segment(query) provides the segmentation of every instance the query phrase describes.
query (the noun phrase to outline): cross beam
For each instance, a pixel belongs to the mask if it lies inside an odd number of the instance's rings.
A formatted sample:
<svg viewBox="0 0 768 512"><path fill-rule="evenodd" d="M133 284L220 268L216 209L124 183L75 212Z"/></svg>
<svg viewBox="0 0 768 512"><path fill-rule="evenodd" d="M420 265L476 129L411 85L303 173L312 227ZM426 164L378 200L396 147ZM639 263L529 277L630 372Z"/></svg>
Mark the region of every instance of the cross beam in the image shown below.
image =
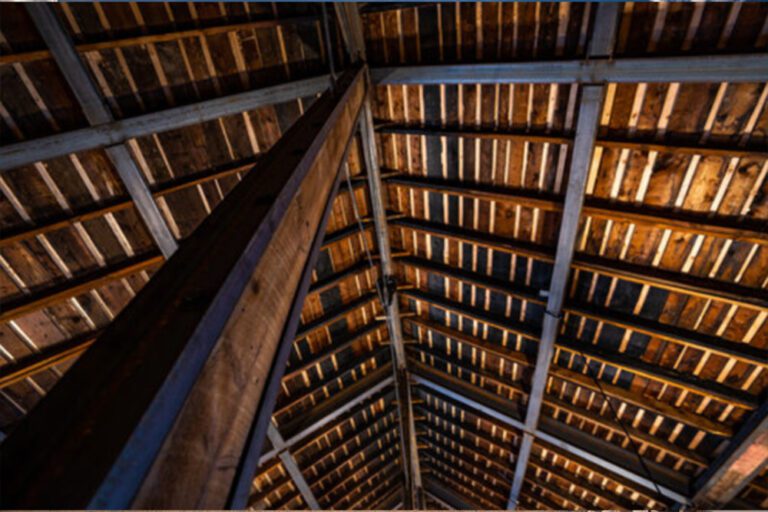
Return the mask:
<svg viewBox="0 0 768 512"><path fill-rule="evenodd" d="M101 125L115 121L113 117L100 95L96 86L77 52L73 43L50 4L42 3L29 3L26 7L29 14L50 50L53 58L73 92L86 118L91 126ZM153 239L165 257L169 258L176 250L178 246L149 189L126 144L118 144L104 148Z"/></svg>
<svg viewBox="0 0 768 512"><path fill-rule="evenodd" d="M285 441L275 426L270 422L267 432L267 435L274 449L278 450L278 456L284 467L307 505L313 510L317 510L321 508L309 485L303 475L295 459L291 454Z"/></svg>
<svg viewBox="0 0 768 512"><path fill-rule="evenodd" d="M376 85L425 85L521 83L581 83L585 84L605 82L625 83L660 82L696 83L707 82L765 82L768 78L768 56L760 54L634 58L591 58L587 60L483 64L449 64L372 68L371 73Z"/></svg>
<svg viewBox="0 0 768 512"><path fill-rule="evenodd" d="M299 318L291 331L288 321L295 299L310 286L306 269L314 265L310 255L318 247L341 165L354 135L365 94L364 71L360 69L342 75L335 92L325 93L257 164L181 247L33 411L21 421L0 446L0 458L16 462L0 468L4 488L1 505L12 508L223 508L228 502L243 454L250 446L258 458L257 443L248 444L270 375L281 375L285 361L271 372L282 339L292 340Z"/></svg>
<svg viewBox="0 0 768 512"><path fill-rule="evenodd" d="M78 152L120 144L132 139L194 125L271 105L295 100L302 97L313 96L323 93L328 87L328 76L319 76L252 90L133 117L12 144L0 146L0 172L30 164Z"/></svg>

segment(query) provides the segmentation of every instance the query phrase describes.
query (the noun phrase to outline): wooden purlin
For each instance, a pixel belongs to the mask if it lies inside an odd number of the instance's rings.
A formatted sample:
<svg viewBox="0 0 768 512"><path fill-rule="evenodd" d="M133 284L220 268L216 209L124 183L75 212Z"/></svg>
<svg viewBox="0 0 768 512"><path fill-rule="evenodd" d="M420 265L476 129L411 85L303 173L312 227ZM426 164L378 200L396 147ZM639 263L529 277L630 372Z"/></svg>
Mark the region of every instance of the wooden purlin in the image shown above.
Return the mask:
<svg viewBox="0 0 768 512"><path fill-rule="evenodd" d="M84 53L123 48L176 41L181 39L207 37L235 32L270 28L285 25L312 23L317 22L317 16L304 16L278 19L270 19L210 26L206 27L160 33L94 42L82 42L75 45L76 50L80 53ZM24 52L0 55L0 65L27 63L51 58L51 52L47 50L33 50Z"/></svg>

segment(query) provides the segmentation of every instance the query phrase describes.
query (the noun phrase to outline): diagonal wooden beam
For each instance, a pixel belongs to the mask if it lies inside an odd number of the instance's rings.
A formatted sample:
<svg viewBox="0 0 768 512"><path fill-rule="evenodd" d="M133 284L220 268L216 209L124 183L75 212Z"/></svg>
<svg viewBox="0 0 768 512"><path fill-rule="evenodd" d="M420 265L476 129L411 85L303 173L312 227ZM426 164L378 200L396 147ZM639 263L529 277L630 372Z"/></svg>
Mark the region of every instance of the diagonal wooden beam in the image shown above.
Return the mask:
<svg viewBox="0 0 768 512"><path fill-rule="evenodd" d="M356 128L366 89L362 68L342 75L336 91L320 97L222 202L30 414L26 416L0 446L0 457L16 463L0 467L3 506L17 508L84 507L112 508L223 508L227 501L280 344L299 288L309 286L310 255L322 241L321 227L340 174L340 170ZM217 421L199 421L215 414ZM297 320L288 339L294 338Z"/></svg>
<svg viewBox="0 0 768 512"><path fill-rule="evenodd" d="M163 264L163 257L155 251L131 257L112 265L105 267L101 267L69 280L49 286L9 300L0 301L0 322L6 322L28 314L34 311L45 308L67 299L87 292L105 285L111 282Z"/></svg>
<svg viewBox="0 0 768 512"><path fill-rule="evenodd" d="M278 456L287 472L307 505L310 509L317 510L321 508L318 503L317 500L303 475L294 458L291 454L285 441L275 426L270 422L267 432L267 435L273 447L278 450Z"/></svg>
<svg viewBox="0 0 768 512"><path fill-rule="evenodd" d="M389 235L386 212L383 200L383 188L369 96L364 106L363 117L361 121L361 139L369 189L369 196L381 266L382 279L380 289L391 343L393 366L397 399L400 410L401 442L404 478L406 489L404 504L406 508L418 509L423 507L423 493L411 399L410 384L408 377L397 293L388 283L393 275L393 260L390 248ZM335 2L334 6L342 35L351 63L366 61L366 51L361 19L357 4L353 2Z"/></svg>
<svg viewBox="0 0 768 512"><path fill-rule="evenodd" d="M114 121L113 116L101 97L96 86L85 65L80 58L70 37L64 28L50 4L39 4L29 3L26 7L41 36L50 50L54 60L71 88L86 118L91 126L102 125ZM165 257L169 258L177 249L177 243L153 198L148 186L127 146L122 144L106 147L106 152L153 239Z"/></svg>
<svg viewBox="0 0 768 512"><path fill-rule="evenodd" d="M10 386L36 374L46 370L80 355L94 342L102 331L93 331L69 339L44 348L40 351L0 367L0 389Z"/></svg>
<svg viewBox="0 0 768 512"><path fill-rule="evenodd" d="M103 201L82 206L70 211L34 220L33 224L23 224L3 230L3 237L0 241L0 248L53 231L66 228L76 223L98 218L110 213L130 209L133 205L129 196L116 196ZM193 173L149 186L154 198L164 197L202 184L247 172L252 169L258 158L257 156L235 161L203 171ZM365 186L365 180L355 179L352 185L355 189ZM347 191L346 183L340 183L340 191Z"/></svg>
<svg viewBox="0 0 768 512"><path fill-rule="evenodd" d="M534 433L537 440L549 444L559 451L589 462L613 479L655 494L657 485L663 498L684 503L691 501L685 496L688 481L683 475L657 463L648 464L654 473L655 482L651 481L645 474L634 458L628 457L626 450L609 442L601 440L555 420L546 419ZM455 403L475 415L489 418L509 428L520 429L524 428L524 422L509 414L508 401L496 395L456 377L440 372L439 376L426 374L417 366L414 375L415 382L430 394Z"/></svg>
<svg viewBox="0 0 768 512"><path fill-rule="evenodd" d="M370 372L363 378L354 383L313 409L306 415L294 419L281 426L281 431L286 433L288 445L295 447L301 440L305 439L319 430L332 424L351 410L372 397L377 395L392 384L394 380L393 375L386 375L393 373L390 363ZM260 458L260 462L266 461L271 454L267 453Z"/></svg>
<svg viewBox="0 0 768 512"><path fill-rule="evenodd" d="M406 486L407 490L405 502L405 507L418 509L423 507L422 486L409 379L400 318L399 303L396 289L391 289L388 281L394 274L394 265L389 242L389 233L385 208L383 202L383 192L374 134L369 99L364 106L361 128L364 156L368 178L371 206L374 218L374 225L381 263L381 270L384 286L382 290L385 298L384 308L391 344L398 403L400 408L401 436Z"/></svg>
<svg viewBox="0 0 768 512"><path fill-rule="evenodd" d="M570 169L553 268L537 352L525 417L525 424L523 438L518 455L507 507L517 508L534 440L534 433L537 429L551 362L560 328L563 304L566 297L569 279L586 187L592 161L605 91L605 87L601 85L587 85L582 87L578 117L572 151ZM593 33L588 52L589 58L611 56L620 13L620 5L604 3L598 5Z"/></svg>
<svg viewBox="0 0 768 512"><path fill-rule="evenodd" d="M322 94L328 87L328 76L323 76L298 80L172 108L98 125L12 144L0 146L0 172L30 164L78 152L120 144L132 139L198 124L270 105L296 100L298 98Z"/></svg>
<svg viewBox="0 0 768 512"><path fill-rule="evenodd" d="M433 496L449 505L449 509L458 510L481 510L485 508L469 501L464 497L459 495L452 489L448 489L436 479L431 477L425 477L425 490Z"/></svg>

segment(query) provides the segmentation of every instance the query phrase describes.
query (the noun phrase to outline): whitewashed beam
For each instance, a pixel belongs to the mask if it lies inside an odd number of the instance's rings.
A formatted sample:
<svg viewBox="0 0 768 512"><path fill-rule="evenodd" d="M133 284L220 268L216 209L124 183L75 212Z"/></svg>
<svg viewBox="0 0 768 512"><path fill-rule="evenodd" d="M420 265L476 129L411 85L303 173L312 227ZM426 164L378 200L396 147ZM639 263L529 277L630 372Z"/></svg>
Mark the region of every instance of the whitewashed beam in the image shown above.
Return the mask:
<svg viewBox="0 0 768 512"><path fill-rule="evenodd" d="M113 122L113 117L103 100L85 65L76 50L73 42L55 13L51 4L45 3L27 3L27 10L50 51L56 63L76 97L88 122L93 126ZM120 144L105 148L106 152L153 239L165 257L169 258L176 250L178 246L147 185L127 146Z"/></svg>
<svg viewBox="0 0 768 512"><path fill-rule="evenodd" d="M606 82L629 83L652 82L765 82L768 78L768 56L764 54L737 55L604 59L540 62L478 64L456 64L386 67L371 69L374 82L381 85L410 84L433 85L456 84L537 83L595 83Z"/></svg>

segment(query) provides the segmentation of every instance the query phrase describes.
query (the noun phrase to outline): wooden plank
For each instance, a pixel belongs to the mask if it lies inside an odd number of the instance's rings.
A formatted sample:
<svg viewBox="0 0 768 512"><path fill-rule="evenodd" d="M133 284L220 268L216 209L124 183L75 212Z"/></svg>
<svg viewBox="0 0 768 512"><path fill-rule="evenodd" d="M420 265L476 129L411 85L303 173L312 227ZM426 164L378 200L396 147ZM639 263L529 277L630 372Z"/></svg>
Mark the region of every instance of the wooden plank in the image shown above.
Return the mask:
<svg viewBox="0 0 768 512"><path fill-rule="evenodd" d="M526 130L486 130L455 126L412 125L391 123L386 121L376 121L376 132L384 134L407 134L437 137L447 136L473 139L571 145L574 138L568 133L558 135L546 132L539 133ZM676 153L690 155L713 156L724 158L768 158L768 151L761 147L746 148L741 145L727 145L715 142L704 144L693 144L671 140L656 141L609 136L611 137L597 137L596 145L606 148L617 149L627 149L642 152Z"/></svg>
<svg viewBox="0 0 768 512"><path fill-rule="evenodd" d="M6 322L28 314L37 310L45 308L72 297L82 294L111 282L162 264L164 257L154 252L131 257L111 266L102 267L74 278L10 300L4 300L0 302L0 322Z"/></svg>
<svg viewBox="0 0 768 512"><path fill-rule="evenodd" d="M297 16L288 18L259 20L240 23L232 23L185 30L135 36L109 40L81 43L74 45L77 53L85 53L147 45L186 39L205 37L234 32L256 30L281 26L314 23L318 20L316 16ZM46 49L0 55L0 65L32 62L45 59L52 58L51 52Z"/></svg>
<svg viewBox="0 0 768 512"><path fill-rule="evenodd" d="M0 389L13 385L40 372L44 371L80 355L97 339L102 331L94 331L45 347L41 351L0 367Z"/></svg>
<svg viewBox="0 0 768 512"><path fill-rule="evenodd" d="M655 486L643 473L635 458L628 455L622 448L605 441L590 436L564 424L548 419L542 421L542 426L535 431L535 436L565 452L593 462L609 475L614 474L645 489L655 492ZM440 372L440 379L443 383L436 382L433 377L414 373L416 383L444 396L471 412L500 422L504 425L516 429L523 426L522 422L501 410L507 410L504 399L455 377ZM680 488L685 485L680 475L657 463L649 462L649 466L655 474L655 478L663 494L674 500L685 502L690 501L681 494Z"/></svg>
<svg viewBox="0 0 768 512"><path fill-rule="evenodd" d="M721 338L636 316L589 304L570 301L564 305L563 312L575 314L670 341L721 355L765 368L768 364L761 349L750 345L725 340ZM453 267L436 263L430 260L408 256L398 259L398 263L449 278L453 278L473 285L536 304L546 304L540 289L499 279Z"/></svg>
<svg viewBox="0 0 768 512"><path fill-rule="evenodd" d="M632 391L606 383L603 388L608 396L648 410L713 434L727 436L733 432L727 426L700 415L693 415L684 410L662 401L649 401L647 397ZM535 334L530 328L518 322L512 323L507 318L491 315L484 311L476 309L471 309L458 303L413 290L403 291L404 295L426 302L480 322L524 337L535 338ZM481 342L443 326L440 326L415 317L406 319L410 322L461 341L527 367L533 367L532 363L524 355L487 342ZM599 393L600 389L589 376L558 366L553 366L550 370L551 376L571 382L585 388ZM631 367L624 362L614 363L632 372ZM584 348L584 352L589 353L589 349Z"/></svg>
<svg viewBox="0 0 768 512"><path fill-rule="evenodd" d="M101 202L88 205L55 215L35 220L33 224L23 224L16 227L4 230L3 237L0 241L0 248L7 246L76 224L102 217L107 214L125 210L131 208L133 203L128 196L117 196ZM251 170L257 159L246 159L222 166L194 173L149 186L154 199L170 196L182 190L188 190L199 185L213 182ZM357 180L352 183L355 189L365 186L365 181ZM346 184L342 183L339 190L346 190Z"/></svg>
<svg viewBox="0 0 768 512"><path fill-rule="evenodd" d="M630 263L624 261L583 253L575 253L573 263L573 268L602 274L642 284L647 284L672 291L759 310L768 310L768 291L740 285L736 283L707 278ZM553 262L553 252L551 247L526 242L440 223L411 218L402 217L393 219L389 222L392 227L400 227L431 234L462 242L479 245L493 250L516 254L547 262Z"/></svg>
<svg viewBox="0 0 768 512"><path fill-rule="evenodd" d="M268 437L273 447L277 449L279 453L278 456L302 497L310 509L316 510L321 508L294 458L291 454L284 440L279 432L270 421L267 432Z"/></svg>
<svg viewBox="0 0 768 512"><path fill-rule="evenodd" d="M586 197L582 211L585 215L601 219L611 219L617 222L627 222L649 227L730 239L736 241L750 243L768 244L768 227L764 220L724 216L605 200L597 197ZM536 192L524 189L516 189L470 182L445 180L400 174L389 174L386 183L418 190L422 190L440 193L452 196L501 201L546 211L562 212L563 208L562 196Z"/></svg>
<svg viewBox="0 0 768 512"><path fill-rule="evenodd" d="M163 503L178 508L223 508L237 467L230 462L240 458L287 315L307 257L307 253L355 126L366 91L362 71L346 73L339 83L338 92L321 97L228 196L58 384L0 446L0 456L20 462L1 469L6 491L2 497L4 506L128 507ZM218 421L191 421L190 417L215 417ZM258 341L251 335L260 332Z"/></svg>
<svg viewBox="0 0 768 512"><path fill-rule="evenodd" d="M386 284L384 289L380 291L387 322L392 351L393 367L395 373L396 393L400 410L403 468L407 491L405 498L405 506L409 508L421 508L423 504L423 494L412 409L410 385L408 380L406 359L402 334L397 289L392 289ZM390 248L389 233L383 195L383 188L375 138L372 113L369 99L364 106L361 128L363 151L368 179L371 207L377 244L381 263L381 272L385 284L394 276L394 264Z"/></svg>

